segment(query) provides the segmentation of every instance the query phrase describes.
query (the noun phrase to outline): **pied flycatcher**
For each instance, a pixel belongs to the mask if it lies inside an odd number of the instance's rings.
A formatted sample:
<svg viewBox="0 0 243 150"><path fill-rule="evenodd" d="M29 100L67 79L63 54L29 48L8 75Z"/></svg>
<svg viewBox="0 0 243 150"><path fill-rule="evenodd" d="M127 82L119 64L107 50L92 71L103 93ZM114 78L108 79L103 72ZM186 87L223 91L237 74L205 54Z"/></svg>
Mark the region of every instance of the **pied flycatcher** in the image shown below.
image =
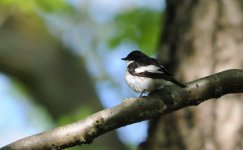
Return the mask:
<svg viewBox="0 0 243 150"><path fill-rule="evenodd" d="M139 93L141 93L140 98L144 92L150 92L157 89L161 88L165 85L169 85L174 84L180 87L185 88L186 86L173 78L171 73L168 72L166 68L159 63L157 59L151 58L145 54L137 50L133 51L124 58L121 59L127 61L127 68L125 76L126 81L130 88Z"/></svg>

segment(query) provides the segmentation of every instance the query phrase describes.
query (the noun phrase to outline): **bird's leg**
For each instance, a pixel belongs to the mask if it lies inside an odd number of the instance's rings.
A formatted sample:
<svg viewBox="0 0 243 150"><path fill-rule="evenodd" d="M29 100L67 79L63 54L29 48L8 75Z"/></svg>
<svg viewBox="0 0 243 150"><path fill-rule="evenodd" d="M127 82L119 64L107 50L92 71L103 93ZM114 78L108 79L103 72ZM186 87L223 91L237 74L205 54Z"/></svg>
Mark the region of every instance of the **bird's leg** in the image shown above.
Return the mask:
<svg viewBox="0 0 243 150"><path fill-rule="evenodd" d="M143 94L145 91L146 90L143 90L139 97L141 98Z"/></svg>

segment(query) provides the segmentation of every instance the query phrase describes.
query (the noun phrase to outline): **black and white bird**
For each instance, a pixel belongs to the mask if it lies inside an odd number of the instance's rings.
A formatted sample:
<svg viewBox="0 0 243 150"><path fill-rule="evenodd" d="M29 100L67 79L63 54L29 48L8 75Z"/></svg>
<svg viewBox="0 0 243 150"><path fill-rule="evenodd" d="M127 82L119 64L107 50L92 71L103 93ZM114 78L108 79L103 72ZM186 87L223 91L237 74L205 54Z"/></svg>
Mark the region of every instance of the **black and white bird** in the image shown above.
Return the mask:
<svg viewBox="0 0 243 150"><path fill-rule="evenodd" d="M124 58L121 59L127 61L127 68L125 76L126 81L130 88L139 93L141 93L140 98L144 92L145 93L153 91L160 88L163 88L163 86L168 85L174 84L180 87L185 88L186 86L173 78L171 73L168 72L166 68L159 63L157 59L151 58L145 54L140 51L137 50L133 51Z"/></svg>

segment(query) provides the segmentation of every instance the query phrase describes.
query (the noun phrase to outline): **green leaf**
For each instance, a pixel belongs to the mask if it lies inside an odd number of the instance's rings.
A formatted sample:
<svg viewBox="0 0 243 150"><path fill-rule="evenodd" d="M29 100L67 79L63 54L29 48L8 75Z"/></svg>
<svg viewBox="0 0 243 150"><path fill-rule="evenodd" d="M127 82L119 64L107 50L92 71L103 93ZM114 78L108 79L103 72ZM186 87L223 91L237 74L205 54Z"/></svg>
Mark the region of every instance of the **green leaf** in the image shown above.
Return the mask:
<svg viewBox="0 0 243 150"><path fill-rule="evenodd" d="M116 29L116 33L115 31L113 38L109 41L109 45L112 49L113 48L125 41L131 42L137 44L139 49L143 50L145 53L150 54L154 53L157 47L157 43L160 35L161 35L161 30L162 20L161 11L158 11L144 8L142 9L138 9L125 12L121 13L122 14L117 15L114 21Z"/></svg>

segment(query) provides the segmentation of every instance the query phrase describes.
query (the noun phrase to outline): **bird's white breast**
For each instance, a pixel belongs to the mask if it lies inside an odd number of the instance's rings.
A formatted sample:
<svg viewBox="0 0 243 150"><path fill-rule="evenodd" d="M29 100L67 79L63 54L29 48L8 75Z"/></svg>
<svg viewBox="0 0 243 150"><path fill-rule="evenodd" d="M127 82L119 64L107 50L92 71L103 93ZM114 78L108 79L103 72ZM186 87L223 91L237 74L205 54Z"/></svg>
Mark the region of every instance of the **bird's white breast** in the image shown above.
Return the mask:
<svg viewBox="0 0 243 150"><path fill-rule="evenodd" d="M150 92L156 89L163 87L163 85L168 84L165 80L159 79L154 79L145 77L135 76L131 75L127 70L126 73L126 81L130 88L131 88L135 91L139 93L146 92Z"/></svg>

